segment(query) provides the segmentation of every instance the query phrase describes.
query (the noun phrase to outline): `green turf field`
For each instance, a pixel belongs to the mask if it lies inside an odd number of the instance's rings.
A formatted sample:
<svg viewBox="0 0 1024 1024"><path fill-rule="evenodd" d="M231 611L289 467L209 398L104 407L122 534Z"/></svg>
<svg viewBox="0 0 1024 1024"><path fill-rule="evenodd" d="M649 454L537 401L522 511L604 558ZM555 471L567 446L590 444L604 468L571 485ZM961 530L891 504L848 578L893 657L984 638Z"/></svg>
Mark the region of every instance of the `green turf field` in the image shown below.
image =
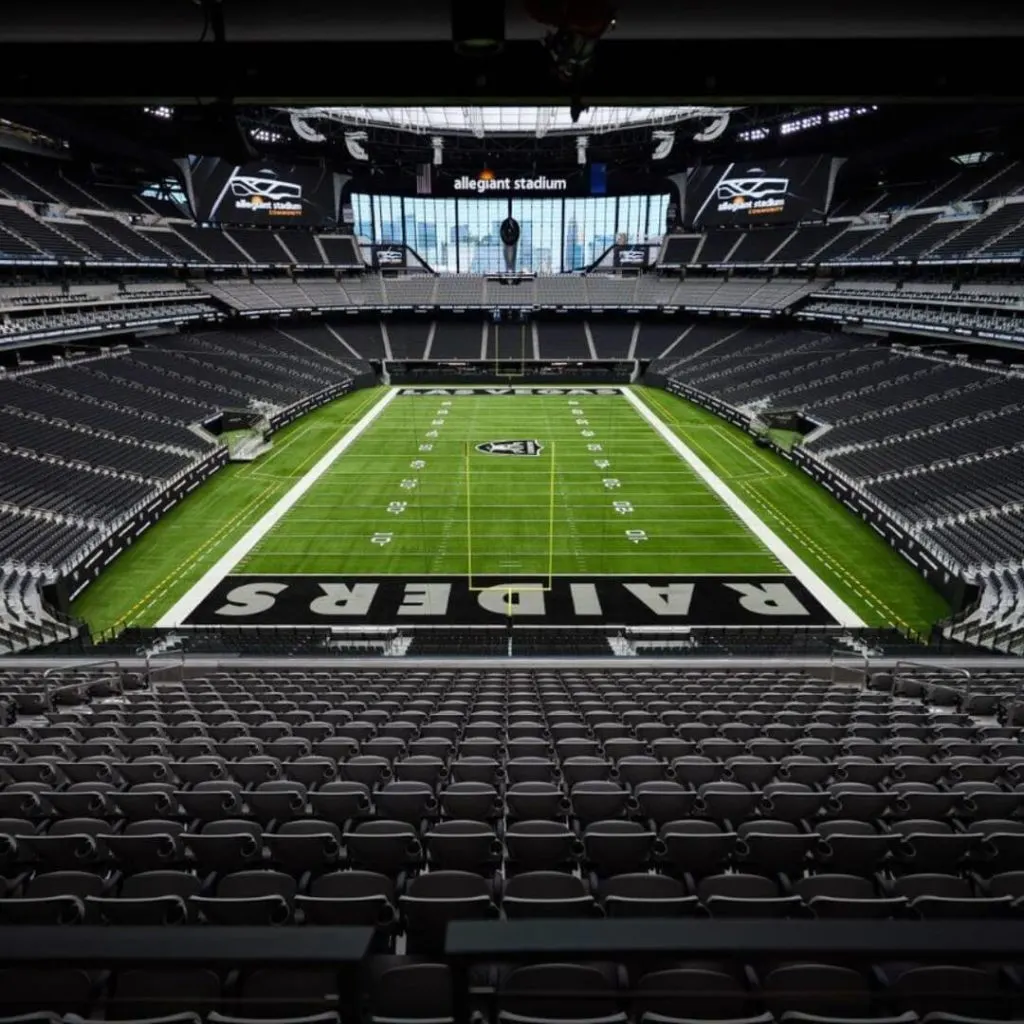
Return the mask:
<svg viewBox="0 0 1024 1024"><path fill-rule="evenodd" d="M527 577L538 583L559 575L766 574L786 572L776 557L622 395L398 395L288 511L230 570L234 574L352 574L423 575ZM924 628L948 612L944 603L879 537L793 466L754 445L746 434L686 401L654 389L636 388L638 397L868 624ZM381 388L350 395L301 419L275 437L273 450L253 464L228 466L156 525L79 598L73 610L96 630L124 624L153 625L385 395ZM486 454L476 446L501 441L537 442L538 455Z"/></svg>

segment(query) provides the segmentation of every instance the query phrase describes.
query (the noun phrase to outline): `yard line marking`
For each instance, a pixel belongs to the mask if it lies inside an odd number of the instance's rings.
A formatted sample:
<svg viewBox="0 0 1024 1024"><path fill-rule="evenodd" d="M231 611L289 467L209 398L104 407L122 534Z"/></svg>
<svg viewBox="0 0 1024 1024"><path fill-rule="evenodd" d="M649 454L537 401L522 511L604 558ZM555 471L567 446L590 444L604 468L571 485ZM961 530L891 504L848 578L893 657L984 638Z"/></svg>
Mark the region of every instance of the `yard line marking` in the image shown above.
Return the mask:
<svg viewBox="0 0 1024 1024"><path fill-rule="evenodd" d="M689 550L673 546L663 550L655 545L645 549L644 554L657 557L682 555L688 558L740 558L751 559L772 557L763 552L751 551ZM269 551L260 553L261 560L281 558L292 562L298 557L311 561L322 558L339 559L376 559L373 553L350 553L349 549L336 551L332 550L319 550L312 552ZM601 559L618 558L636 558L636 551L609 552L601 554ZM556 552L561 558L574 556L574 548ZM680 575L671 572L653 571L645 575L659 576ZM606 575L580 572L553 573L553 575ZM485 571L473 573L474 577L495 574ZM269 573L233 573L230 575L265 575ZM775 569L769 575L792 575L788 573L780 573ZM541 557L547 554L547 550L540 550L536 554ZM416 576L416 573L399 573L395 575ZM764 575L760 572L751 572L746 575ZM271 575L286 575L274 571ZM345 575L345 573L331 573L331 575ZM533 576L541 575L534 571ZM773 567L778 564L773 561Z"/></svg>
<svg viewBox="0 0 1024 1024"><path fill-rule="evenodd" d="M805 533L793 520L765 498L750 492L749 497L756 503L760 504L792 533L800 538L818 557L821 561L846 582L865 602L887 622L894 622L907 629L911 628L907 622L887 605L885 601L873 593L870 589L834 560L830 553ZM751 485L744 484L744 488L751 491Z"/></svg>
<svg viewBox="0 0 1024 1024"><path fill-rule="evenodd" d="M648 572L644 573L628 572L602 573L555 573L556 577L629 579L654 580L664 578L678 579L715 577L735 577L747 580L754 576L771 578L776 577L784 579L791 578L791 574L774 568L768 571L726 572L717 571L710 573L691 572L683 573ZM434 573L393 572L362 572L354 570L348 572L302 573L288 572L235 572L231 574L232 578L263 578L270 576L277 578L307 578L311 575L322 575L343 579L356 577L395 578L418 580L432 576ZM484 573L479 575L495 575L535 579L538 573ZM452 570L439 575L466 578L466 573ZM628 556L634 556L636 552L624 552Z"/></svg>
<svg viewBox="0 0 1024 1024"><path fill-rule="evenodd" d="M716 426L715 433L722 440L741 455L745 460L753 465L758 475L769 475L768 467L763 464L749 452L739 445L730 435L728 429Z"/></svg>
<svg viewBox="0 0 1024 1024"><path fill-rule="evenodd" d="M623 389L623 394L637 412L704 481L771 552L790 571L843 627L863 627L865 623L797 554L794 550L766 525L754 511L726 484L630 389Z"/></svg>
<svg viewBox="0 0 1024 1024"><path fill-rule="evenodd" d="M397 390L389 389L377 403L301 478L203 576L157 623L157 628L174 628L180 625L233 569L240 563L300 499L330 468L333 464L370 425L396 396Z"/></svg>

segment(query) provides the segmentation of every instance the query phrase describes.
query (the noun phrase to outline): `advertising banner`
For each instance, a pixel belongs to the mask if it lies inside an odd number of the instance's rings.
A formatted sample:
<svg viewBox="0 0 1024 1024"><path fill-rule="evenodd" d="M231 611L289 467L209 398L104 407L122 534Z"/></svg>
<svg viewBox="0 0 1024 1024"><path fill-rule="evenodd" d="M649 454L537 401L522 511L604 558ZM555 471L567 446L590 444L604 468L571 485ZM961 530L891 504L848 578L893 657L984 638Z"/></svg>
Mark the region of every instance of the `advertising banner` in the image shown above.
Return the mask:
<svg viewBox="0 0 1024 1024"><path fill-rule="evenodd" d="M403 268L407 266L407 253L405 247L397 244L379 244L371 247L372 263L373 267L378 269Z"/></svg>
<svg viewBox="0 0 1024 1024"><path fill-rule="evenodd" d="M197 220L204 222L251 224L299 224L318 227L336 221L337 199L333 173L320 168L265 162L234 166L218 158L200 157L191 168L191 188Z"/></svg>
<svg viewBox="0 0 1024 1024"><path fill-rule="evenodd" d="M645 246L616 245L613 250L613 263L615 267L626 269L632 268L639 269L647 267L651 260L652 250Z"/></svg>
<svg viewBox="0 0 1024 1024"><path fill-rule="evenodd" d="M685 225L697 228L724 226L750 226L755 224L792 222L823 219L827 212L838 162L827 156L820 156L707 166L690 169L686 185Z"/></svg>

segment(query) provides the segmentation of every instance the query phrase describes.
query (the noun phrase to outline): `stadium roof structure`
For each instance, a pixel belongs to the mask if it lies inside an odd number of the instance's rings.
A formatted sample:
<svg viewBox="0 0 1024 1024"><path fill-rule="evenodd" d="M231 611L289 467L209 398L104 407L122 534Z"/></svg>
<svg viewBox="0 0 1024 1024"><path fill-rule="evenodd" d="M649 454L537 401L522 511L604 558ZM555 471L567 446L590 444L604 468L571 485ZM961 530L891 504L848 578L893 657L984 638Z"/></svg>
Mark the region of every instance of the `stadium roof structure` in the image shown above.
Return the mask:
<svg viewBox="0 0 1024 1024"><path fill-rule="evenodd" d="M716 117L740 108L729 106L666 105L662 106L595 106L577 113L574 119L571 106L532 106L511 105L494 107L474 106L328 107L285 108L289 114L294 113L305 119L316 118L334 121L347 125L381 127L421 134L464 135L480 138L497 135L514 135L540 138L556 135L599 134L633 128L666 127L699 118Z"/></svg>
<svg viewBox="0 0 1024 1024"><path fill-rule="evenodd" d="M630 176L666 176L698 163L756 160L828 153L848 159L847 173L875 180L883 173L917 181L938 163L966 153L995 152L1024 158L1024 104L839 104L659 105L591 104L573 125L569 106L477 103L460 106L353 106L197 103L193 102L125 105L0 104L0 139L18 137L5 145L49 151L51 156L97 164L119 179L140 172L148 181L177 175L175 160L190 154L218 155L238 163L261 158L316 163L343 174L379 176L379 189L397 187L397 178L414 182L417 167L443 156L441 174L476 173L483 167L581 174L578 137L587 136L586 163L604 163L610 172ZM364 157L353 155L349 137L358 138ZM659 153L659 137L670 137L672 145Z"/></svg>
<svg viewBox="0 0 1024 1024"><path fill-rule="evenodd" d="M7 0L0 49L4 78L0 96L6 102L153 105L221 101L246 106L299 104L393 106L408 104L538 103L547 105L578 101L591 105L715 103L890 103L901 98L923 102L981 102L1020 98L1019 52L1024 33L1024 5L991 0L921 6L920 0L835 0L828 4L809 4L802 0L733 0L728 4L672 4L657 0L620 2L613 29L601 39L585 80L575 91L567 86L543 43L548 26L533 18L523 0L507 0L504 46L485 60L454 53L451 4L409 0L379 0L372 4L339 3L335 0L295 0L283 5L164 0L132 5L130 18L123 0Z"/></svg>

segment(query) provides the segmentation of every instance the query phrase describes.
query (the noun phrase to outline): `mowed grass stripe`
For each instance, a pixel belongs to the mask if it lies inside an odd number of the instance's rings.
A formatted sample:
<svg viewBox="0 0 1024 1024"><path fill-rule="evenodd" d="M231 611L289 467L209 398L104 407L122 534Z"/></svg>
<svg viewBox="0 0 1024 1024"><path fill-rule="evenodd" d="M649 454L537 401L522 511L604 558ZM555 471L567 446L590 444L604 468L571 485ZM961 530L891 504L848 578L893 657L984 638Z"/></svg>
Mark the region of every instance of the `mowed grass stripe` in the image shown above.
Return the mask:
<svg viewBox="0 0 1024 1024"><path fill-rule="evenodd" d="M640 573L778 572L781 567L761 544L668 448L621 397L575 397L572 409L562 396L519 396L511 397L454 396L444 408L437 396L398 398L238 568L245 573L347 572L394 574L513 575ZM476 452L477 444L505 440L535 440L544 446L539 457L496 456ZM626 534L631 529L644 530L648 539L633 544ZM615 511L614 501L630 501L634 510L626 515ZM551 459L555 470L553 530ZM388 512L393 502L404 503L400 510Z"/></svg>

